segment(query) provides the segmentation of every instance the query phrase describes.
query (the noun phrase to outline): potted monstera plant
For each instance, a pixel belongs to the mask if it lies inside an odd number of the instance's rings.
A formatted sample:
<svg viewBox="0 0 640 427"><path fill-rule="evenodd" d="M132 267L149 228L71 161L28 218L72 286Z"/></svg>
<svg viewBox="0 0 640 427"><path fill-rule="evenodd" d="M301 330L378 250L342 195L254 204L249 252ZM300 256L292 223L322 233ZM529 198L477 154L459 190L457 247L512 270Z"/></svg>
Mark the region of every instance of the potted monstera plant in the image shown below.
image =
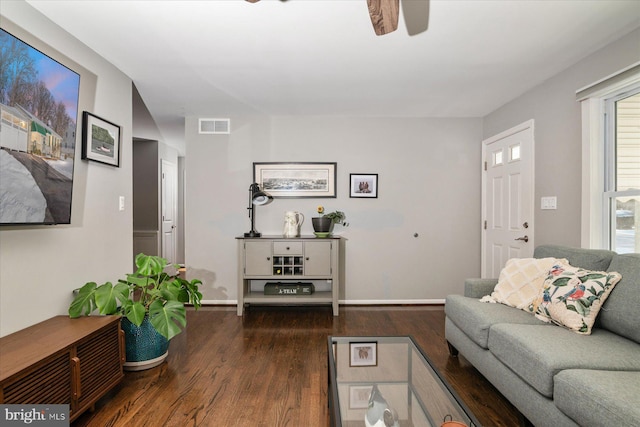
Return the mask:
<svg viewBox="0 0 640 427"><path fill-rule="evenodd" d="M341 211L335 211L327 213L326 214L323 206L318 206L317 211L321 216L312 218L312 223L314 230L314 234L318 237L327 237L331 235L335 224L340 224L346 227L348 224L346 221L346 214Z"/></svg>
<svg viewBox="0 0 640 427"><path fill-rule="evenodd" d="M181 332L186 325L186 313L185 304L190 303L197 309L201 306L202 295L197 288L202 282L196 278L190 281L179 277L177 266L168 265L166 258L141 254L135 257L136 271L114 284L107 282L99 286L94 282L87 283L79 289L69 308L70 317L75 318L97 312L102 315L122 314L121 325L125 335L126 358L125 369L130 370L147 369L161 364L168 355L169 340Z"/></svg>

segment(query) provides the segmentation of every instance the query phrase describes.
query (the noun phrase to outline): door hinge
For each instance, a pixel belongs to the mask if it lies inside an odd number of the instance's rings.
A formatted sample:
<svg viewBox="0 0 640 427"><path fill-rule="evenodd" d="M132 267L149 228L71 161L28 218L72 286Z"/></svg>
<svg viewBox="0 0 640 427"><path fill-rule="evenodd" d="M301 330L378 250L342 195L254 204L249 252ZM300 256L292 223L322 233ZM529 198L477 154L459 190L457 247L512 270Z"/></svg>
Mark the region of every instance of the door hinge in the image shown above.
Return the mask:
<svg viewBox="0 0 640 427"><path fill-rule="evenodd" d="M487 162L486 160L484 163L484 171L487 171L487 166L488 168Z"/></svg>
<svg viewBox="0 0 640 427"><path fill-rule="evenodd" d="M487 227L487 220L484 220L484 228L486 231Z"/></svg>

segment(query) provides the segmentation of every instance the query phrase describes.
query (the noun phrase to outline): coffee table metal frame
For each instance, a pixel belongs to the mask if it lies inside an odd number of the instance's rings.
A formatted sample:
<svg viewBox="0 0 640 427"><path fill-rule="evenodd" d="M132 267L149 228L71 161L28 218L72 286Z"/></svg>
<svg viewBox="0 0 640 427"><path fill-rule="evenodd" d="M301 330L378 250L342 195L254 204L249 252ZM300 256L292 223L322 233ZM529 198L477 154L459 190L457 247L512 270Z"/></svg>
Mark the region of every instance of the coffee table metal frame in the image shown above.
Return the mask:
<svg viewBox="0 0 640 427"><path fill-rule="evenodd" d="M346 390L357 387L361 390L375 385L403 390L406 385L406 396L400 398L409 408L398 408L401 416L407 416L411 421L401 421L400 425L425 426L440 426L448 414L452 419L470 426L481 426L473 414L434 366L428 357L415 342L412 336L328 336L328 361L329 371L328 382L329 406L331 425L335 427L343 427L343 412L348 410L352 416L355 414L362 415L362 426L367 407L361 403L354 405L353 396L345 396ZM377 343L376 366L351 366L350 343L372 343ZM360 409L341 408L341 406L355 406ZM406 358L399 357L406 348ZM413 407L413 402L417 402L419 409ZM413 419L411 414L416 414L418 419ZM354 425L353 420L347 424Z"/></svg>

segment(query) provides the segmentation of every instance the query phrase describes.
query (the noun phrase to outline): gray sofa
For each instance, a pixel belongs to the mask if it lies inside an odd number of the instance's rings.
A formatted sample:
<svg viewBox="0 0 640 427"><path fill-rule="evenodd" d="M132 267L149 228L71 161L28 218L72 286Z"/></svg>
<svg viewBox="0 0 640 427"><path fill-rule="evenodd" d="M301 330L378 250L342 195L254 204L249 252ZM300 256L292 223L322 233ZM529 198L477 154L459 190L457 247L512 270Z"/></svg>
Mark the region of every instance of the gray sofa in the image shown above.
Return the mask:
<svg viewBox="0 0 640 427"><path fill-rule="evenodd" d="M571 265L591 270L617 271L623 276L605 302L597 318L591 335L581 335L562 327L540 321L531 314L505 305L480 302L480 298L491 293L498 279L468 279L465 283L465 296L451 295L445 299L445 334L452 355L461 354L501 392L521 413L534 426L640 426L640 254L617 254L612 251L584 249L547 245L536 247L534 258L554 257L567 259Z"/></svg>

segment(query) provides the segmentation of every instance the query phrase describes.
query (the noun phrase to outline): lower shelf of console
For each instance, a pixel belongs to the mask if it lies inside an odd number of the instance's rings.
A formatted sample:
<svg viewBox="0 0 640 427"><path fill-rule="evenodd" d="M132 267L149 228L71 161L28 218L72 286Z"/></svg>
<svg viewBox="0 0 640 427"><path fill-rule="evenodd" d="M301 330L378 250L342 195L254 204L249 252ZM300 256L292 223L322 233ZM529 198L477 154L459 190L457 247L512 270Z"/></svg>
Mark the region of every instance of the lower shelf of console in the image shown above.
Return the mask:
<svg viewBox="0 0 640 427"><path fill-rule="evenodd" d="M261 292L249 292L244 295L244 303L260 305L260 304L267 305L287 304L291 305L300 304L332 304L333 300L331 291L320 291L310 295L266 295Z"/></svg>

